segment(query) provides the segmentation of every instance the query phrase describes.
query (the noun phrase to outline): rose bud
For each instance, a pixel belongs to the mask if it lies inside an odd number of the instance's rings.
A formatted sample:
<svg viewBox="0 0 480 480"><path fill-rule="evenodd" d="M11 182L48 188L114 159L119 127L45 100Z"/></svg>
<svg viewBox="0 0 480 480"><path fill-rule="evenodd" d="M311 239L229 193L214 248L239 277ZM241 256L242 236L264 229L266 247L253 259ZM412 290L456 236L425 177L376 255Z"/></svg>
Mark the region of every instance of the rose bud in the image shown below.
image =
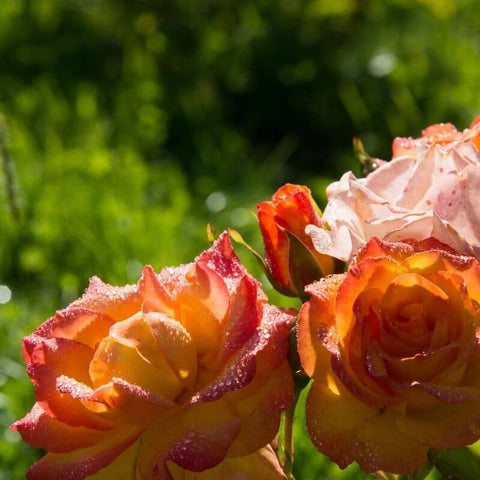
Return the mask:
<svg viewBox="0 0 480 480"><path fill-rule="evenodd" d="M263 202L257 205L258 217L264 244L267 268L275 288L287 295L305 297L304 287L310 283L334 271L334 259L315 250L311 239L305 232L306 225L313 225L322 229L322 223L319 209L312 197L309 189L304 186L286 184L274 194L271 201Z"/></svg>

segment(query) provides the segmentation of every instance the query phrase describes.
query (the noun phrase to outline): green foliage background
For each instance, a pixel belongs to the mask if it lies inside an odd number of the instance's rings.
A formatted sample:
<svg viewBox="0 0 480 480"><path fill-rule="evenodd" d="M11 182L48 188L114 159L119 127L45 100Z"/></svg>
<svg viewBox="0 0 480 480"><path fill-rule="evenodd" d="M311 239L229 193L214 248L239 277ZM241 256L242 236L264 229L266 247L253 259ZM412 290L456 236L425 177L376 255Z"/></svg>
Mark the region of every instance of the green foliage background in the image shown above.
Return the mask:
<svg viewBox="0 0 480 480"><path fill-rule="evenodd" d="M348 168L356 170L351 151L351 137L358 134L371 154L388 159L392 137L416 135L428 124L449 120L464 129L480 111L480 19L476 0L202 0L2 0L0 7L0 109L8 123L20 214L18 221L12 214L5 175L0 175L0 284L9 286L13 298L0 307L0 480L20 479L39 454L20 442L7 426L30 410L34 395L21 359L20 338L82 293L94 273L113 285L137 281L142 264L152 264L155 269L189 261L207 246L204 224L211 220L219 231L229 225L239 229L250 242L261 248L254 218L247 211L285 182L309 184L320 203L324 201L324 187ZM297 479L329 478L358 479L367 478L354 466L342 472L310 446L301 422L297 428ZM259 274L252 262L241 253L253 272Z"/></svg>

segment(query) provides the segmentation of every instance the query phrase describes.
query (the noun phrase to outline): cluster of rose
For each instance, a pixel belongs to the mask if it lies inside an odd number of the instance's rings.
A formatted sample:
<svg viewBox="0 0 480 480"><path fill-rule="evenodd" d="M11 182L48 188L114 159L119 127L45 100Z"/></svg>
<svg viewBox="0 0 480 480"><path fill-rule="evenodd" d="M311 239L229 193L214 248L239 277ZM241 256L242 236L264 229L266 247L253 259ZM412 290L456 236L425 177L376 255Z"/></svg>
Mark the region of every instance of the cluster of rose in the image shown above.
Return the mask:
<svg viewBox="0 0 480 480"><path fill-rule="evenodd" d="M356 461L364 471L409 474L421 468L433 452L465 446L480 439L480 207L480 117L463 133L450 124L435 125L425 129L421 138L396 138L391 161L369 160L370 173L359 179L349 172L327 188L328 205L322 215L306 186L286 185L258 207L258 219L265 246L265 267L274 287L284 294L298 297L305 301L299 312L270 305L258 281L249 275L234 253L230 238L239 239L237 232L223 232L193 263L163 269L158 275L147 265L137 285L113 287L94 277L84 295L44 323L23 341L24 356L37 400L30 413L12 425L27 443L49 452L26 473L29 479L254 479L264 480L292 478L291 410L299 389L311 381L306 406L307 429L314 446L343 468ZM283 411L285 416L282 448L276 440Z"/></svg>

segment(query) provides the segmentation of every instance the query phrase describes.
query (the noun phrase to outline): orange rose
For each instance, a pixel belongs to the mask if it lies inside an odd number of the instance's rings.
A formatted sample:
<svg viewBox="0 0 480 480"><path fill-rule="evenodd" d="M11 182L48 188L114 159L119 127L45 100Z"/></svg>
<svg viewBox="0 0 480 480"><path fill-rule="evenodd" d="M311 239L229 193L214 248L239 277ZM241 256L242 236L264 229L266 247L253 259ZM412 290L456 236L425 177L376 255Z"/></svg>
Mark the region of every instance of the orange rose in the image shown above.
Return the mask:
<svg viewBox="0 0 480 480"><path fill-rule="evenodd" d="M427 448L440 449L456 448L476 441L480 436L480 352L479 343L480 307L480 265L474 258L460 255L434 239L419 242L393 243L372 239L361 251L346 274L330 276L307 287L312 299L302 307L298 329L299 351L302 364L307 374L314 380L306 405L307 425L313 443L343 468L355 460L367 473L380 469L396 473L410 473L425 463Z"/></svg>
<svg viewBox="0 0 480 480"><path fill-rule="evenodd" d="M304 186L286 184L278 190L272 197L272 201L263 202L257 205L258 217L264 243L266 260L270 275L277 288L285 294L295 296L304 296L304 287L325 275L333 273L334 265L334 259L316 251L313 245L312 240L305 232L306 225L321 227L320 210L314 201L308 188Z"/></svg>
<svg viewBox="0 0 480 480"><path fill-rule="evenodd" d="M94 278L84 296L43 324L31 336L24 338L24 356L29 374L35 387L37 403L26 417L13 425L27 443L50 452L31 467L27 475L28 479L93 479L110 478L173 479L169 464L196 472L214 467L225 459L247 456L269 443L278 431L280 414L292 401L292 379L286 357L291 316L268 304L257 282L249 276L233 252L228 236L225 232L210 249L200 255L193 264L164 269L158 276L147 266L138 284L124 287L113 287Z"/></svg>

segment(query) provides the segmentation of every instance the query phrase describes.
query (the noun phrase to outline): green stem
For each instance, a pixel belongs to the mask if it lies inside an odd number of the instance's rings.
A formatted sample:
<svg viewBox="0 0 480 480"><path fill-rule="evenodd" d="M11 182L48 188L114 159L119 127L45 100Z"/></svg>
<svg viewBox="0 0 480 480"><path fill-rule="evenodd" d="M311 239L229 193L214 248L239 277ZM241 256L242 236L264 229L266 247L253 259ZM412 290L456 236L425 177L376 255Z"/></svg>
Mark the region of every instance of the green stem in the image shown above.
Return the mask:
<svg viewBox="0 0 480 480"><path fill-rule="evenodd" d="M289 409L284 412L283 417L283 436L281 446L281 461L287 480L295 480L293 473L294 453L294 440L293 429L296 406L301 392L308 384L310 379L305 373L302 368L298 352L296 332L296 327L295 323L290 326L289 345L287 358L293 375L294 385L293 401Z"/></svg>
<svg viewBox="0 0 480 480"><path fill-rule="evenodd" d="M288 480L296 480L293 474L294 452L294 439L293 430L295 411L299 395L299 391L295 391L294 398L292 404L284 415L284 425L283 444L284 466L284 472Z"/></svg>

